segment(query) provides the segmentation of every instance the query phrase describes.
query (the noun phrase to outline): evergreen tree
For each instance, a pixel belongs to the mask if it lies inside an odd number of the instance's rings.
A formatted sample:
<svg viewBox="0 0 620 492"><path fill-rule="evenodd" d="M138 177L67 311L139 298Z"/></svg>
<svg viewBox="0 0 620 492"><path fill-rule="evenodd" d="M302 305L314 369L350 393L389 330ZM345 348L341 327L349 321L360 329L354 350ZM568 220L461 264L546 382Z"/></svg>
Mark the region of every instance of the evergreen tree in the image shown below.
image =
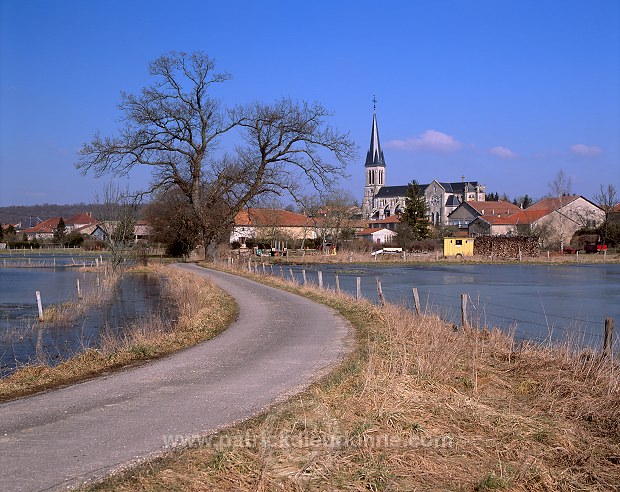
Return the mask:
<svg viewBox="0 0 620 492"><path fill-rule="evenodd" d="M53 232L53 235L54 241L59 243L64 244L65 239L66 235L66 226L62 217L61 217L56 227Z"/></svg>
<svg viewBox="0 0 620 492"><path fill-rule="evenodd" d="M406 224L411 228L414 239L422 239L428 237L430 234L427 216L427 205L423 194L420 189L418 182L414 180L408 185L404 211L400 217L400 222Z"/></svg>

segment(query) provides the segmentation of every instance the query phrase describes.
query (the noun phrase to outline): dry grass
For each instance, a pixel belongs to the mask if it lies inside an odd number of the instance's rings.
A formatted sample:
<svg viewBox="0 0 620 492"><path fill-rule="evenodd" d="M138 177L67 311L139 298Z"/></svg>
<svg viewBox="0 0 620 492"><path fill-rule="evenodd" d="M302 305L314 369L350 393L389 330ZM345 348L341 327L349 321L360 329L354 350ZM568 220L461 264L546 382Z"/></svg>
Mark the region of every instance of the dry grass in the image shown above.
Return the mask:
<svg viewBox="0 0 620 492"><path fill-rule="evenodd" d="M557 253L551 253L548 259L544 251L537 257L531 257L523 256L521 261L517 258L503 258L483 256L478 255L464 258L444 257L442 251L423 253L407 253L406 261L401 254L380 255L375 258L369 253L340 251L335 255L308 254L304 256L298 255L291 255L288 262L283 258L262 258L266 262L301 264L331 264L354 263L390 264L445 263L451 264L455 263L462 264L495 264L518 263L547 264L587 264L594 263L607 264L620 262L620 253L610 253L606 255L596 254L564 255Z"/></svg>
<svg viewBox="0 0 620 492"><path fill-rule="evenodd" d="M89 269L80 268L79 271L87 271L100 273L98 284L86 286L81 284L81 297L77 299L77 284L76 287L75 298L61 304L51 305L44 309L43 314L43 321L49 326L66 324L76 319L93 306L102 304L109 302L122 276L123 272L119 271L104 275L104 269L101 267Z"/></svg>
<svg viewBox="0 0 620 492"><path fill-rule="evenodd" d="M161 315L155 315L139 321L126 330L124 337L104 336L98 349L88 348L76 356L54 367L43 365L27 366L0 380L0 401L3 401L70 384L147 360L163 356L213 337L226 328L237 315L237 307L232 299L210 281L187 272L167 267L153 267L148 271L164 276L164 294L172 300L177 313L177 320L168 319ZM68 308L65 315L74 314L73 308Z"/></svg>
<svg viewBox="0 0 620 492"><path fill-rule="evenodd" d="M191 447L174 449L168 455L95 486L94 490L249 490L255 491L286 490L518 490L527 491L620 490L620 390L617 365L590 353L576 354L568 350L543 348L530 344L516 345L511 337L497 330L458 332L435 316L419 317L398 306L378 307L365 301L356 304L350 297L307 287L300 288L280 279L266 279L268 283L298 292L334 307L355 325L358 335L358 349L346 362L309 390L253 420L210 437L186 442Z"/></svg>

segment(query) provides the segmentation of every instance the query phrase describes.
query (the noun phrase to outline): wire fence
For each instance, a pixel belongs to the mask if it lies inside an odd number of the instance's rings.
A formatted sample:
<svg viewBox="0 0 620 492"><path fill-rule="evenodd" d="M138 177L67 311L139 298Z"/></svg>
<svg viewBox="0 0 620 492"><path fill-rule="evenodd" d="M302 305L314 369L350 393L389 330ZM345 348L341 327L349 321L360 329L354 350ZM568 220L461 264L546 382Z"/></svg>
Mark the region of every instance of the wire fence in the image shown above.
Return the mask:
<svg viewBox="0 0 620 492"><path fill-rule="evenodd" d="M516 340L544 343L567 342L582 347L617 348L619 339L613 340L613 319L611 319L611 336L609 318L591 319L547 310L541 298L541 309L516 305L510 305L472 296L466 293L464 305L461 296L445 294L429 288L419 288L419 296L423 303L422 312L438 315L446 321L458 325L463 316L463 309L466 309L466 322L471 326L482 328L497 327L507 331L513 331ZM375 302L382 302L384 285L376 278L365 276L341 276L330 274L324 275L320 269L305 269L299 266L284 266L248 261L243 267L254 273L278 276L297 283L319 285L324 288L343 291L355 296L360 296ZM411 291L416 285L412 285L400 291L400 301L412 310L414 301Z"/></svg>

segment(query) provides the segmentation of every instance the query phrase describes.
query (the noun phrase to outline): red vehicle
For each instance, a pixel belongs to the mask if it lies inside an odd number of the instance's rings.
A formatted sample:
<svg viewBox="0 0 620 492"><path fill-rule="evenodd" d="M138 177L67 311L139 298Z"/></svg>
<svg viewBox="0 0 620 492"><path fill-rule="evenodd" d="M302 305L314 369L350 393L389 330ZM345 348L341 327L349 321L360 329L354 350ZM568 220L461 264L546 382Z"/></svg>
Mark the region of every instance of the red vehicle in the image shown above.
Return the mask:
<svg viewBox="0 0 620 492"><path fill-rule="evenodd" d="M605 244L599 244L591 243L585 245L584 249L586 253L602 253L606 251L607 249L607 245Z"/></svg>

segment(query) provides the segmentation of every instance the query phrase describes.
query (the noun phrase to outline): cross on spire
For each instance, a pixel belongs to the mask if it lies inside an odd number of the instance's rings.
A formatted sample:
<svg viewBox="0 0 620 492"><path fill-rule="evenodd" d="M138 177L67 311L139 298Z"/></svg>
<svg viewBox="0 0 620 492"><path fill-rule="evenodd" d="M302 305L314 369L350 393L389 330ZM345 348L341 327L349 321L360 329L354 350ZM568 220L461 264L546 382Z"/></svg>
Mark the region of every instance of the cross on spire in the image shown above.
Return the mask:
<svg viewBox="0 0 620 492"><path fill-rule="evenodd" d="M377 96L373 95L373 109L376 113L376 101L377 103L376 97Z"/></svg>

